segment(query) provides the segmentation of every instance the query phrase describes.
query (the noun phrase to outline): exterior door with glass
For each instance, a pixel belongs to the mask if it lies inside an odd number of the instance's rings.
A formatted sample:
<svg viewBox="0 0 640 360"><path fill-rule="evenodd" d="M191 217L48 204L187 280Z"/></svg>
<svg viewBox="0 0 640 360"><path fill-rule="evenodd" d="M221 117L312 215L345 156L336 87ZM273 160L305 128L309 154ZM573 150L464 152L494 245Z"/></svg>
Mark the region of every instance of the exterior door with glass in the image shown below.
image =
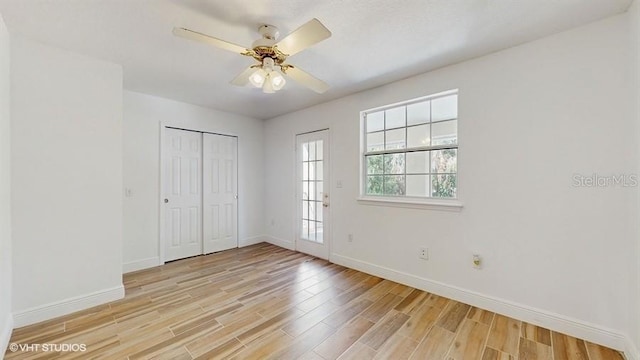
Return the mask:
<svg viewBox="0 0 640 360"><path fill-rule="evenodd" d="M297 135L296 140L296 165L297 183L296 199L297 209L296 250L305 253L328 260L329 256L329 204L329 129Z"/></svg>

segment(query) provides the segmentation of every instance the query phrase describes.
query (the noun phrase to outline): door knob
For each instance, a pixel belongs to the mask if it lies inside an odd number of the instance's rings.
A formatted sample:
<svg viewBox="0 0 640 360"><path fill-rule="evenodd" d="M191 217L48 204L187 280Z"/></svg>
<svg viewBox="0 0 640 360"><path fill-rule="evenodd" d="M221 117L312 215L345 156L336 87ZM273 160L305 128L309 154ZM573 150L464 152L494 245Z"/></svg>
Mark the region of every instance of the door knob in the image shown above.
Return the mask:
<svg viewBox="0 0 640 360"><path fill-rule="evenodd" d="M169 201L166 197L164 200L164 203L169 203Z"/></svg>

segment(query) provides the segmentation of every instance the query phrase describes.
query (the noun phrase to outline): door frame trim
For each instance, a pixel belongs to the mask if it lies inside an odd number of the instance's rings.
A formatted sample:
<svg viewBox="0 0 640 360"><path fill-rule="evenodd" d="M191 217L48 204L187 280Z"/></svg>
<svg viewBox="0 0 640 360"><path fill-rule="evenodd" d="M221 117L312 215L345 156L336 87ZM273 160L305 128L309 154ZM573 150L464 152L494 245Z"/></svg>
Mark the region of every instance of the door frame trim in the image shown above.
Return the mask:
<svg viewBox="0 0 640 360"><path fill-rule="evenodd" d="M204 129L197 127L186 126L178 122L166 121L159 121L159 161L158 204L158 237L157 242L158 246L157 251L158 251L159 265L164 264L166 259L165 248L165 243L166 237L164 233L164 220L165 212L163 204L164 195L163 191L165 183L164 178L165 165L164 162L165 128L203 133L233 137L237 138L236 148L237 160L236 180L238 189L238 193L240 192L239 185L240 154L239 150L240 146L240 136L231 132L222 133L215 130ZM240 203L238 200L236 208L236 217L238 220L236 224L236 231L238 235L237 241L238 247L240 243L239 231L240 223L239 210L240 212Z"/></svg>
<svg viewBox="0 0 640 360"><path fill-rule="evenodd" d="M294 133L293 138L293 176L294 180L293 201L293 235L292 240L293 250L297 252L298 234L298 175L297 136L311 134L318 132L327 131L328 135L329 170L329 175L327 178L326 182L330 191L330 201L333 202L333 195L331 189L333 171L331 171L332 157L332 132L330 127L324 127L319 129L303 131ZM327 261L331 261L333 236L332 204L328 208L328 215L329 229L328 234L329 238L326 244L328 253L327 257Z"/></svg>

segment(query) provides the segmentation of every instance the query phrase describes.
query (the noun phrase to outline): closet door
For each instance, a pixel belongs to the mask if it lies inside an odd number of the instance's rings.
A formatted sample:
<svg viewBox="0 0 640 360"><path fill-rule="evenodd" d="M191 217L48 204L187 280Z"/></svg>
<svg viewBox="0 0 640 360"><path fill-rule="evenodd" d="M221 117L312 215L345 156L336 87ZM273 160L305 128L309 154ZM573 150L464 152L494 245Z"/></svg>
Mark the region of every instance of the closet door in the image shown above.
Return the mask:
<svg viewBox="0 0 640 360"><path fill-rule="evenodd" d="M202 250L202 140L202 133L166 128L165 132L164 151L164 197L163 201L164 211L164 227L165 261L169 261L201 254Z"/></svg>
<svg viewBox="0 0 640 360"><path fill-rule="evenodd" d="M237 218L237 137L231 136L203 133L203 229L204 235L203 250L205 254L238 247Z"/></svg>

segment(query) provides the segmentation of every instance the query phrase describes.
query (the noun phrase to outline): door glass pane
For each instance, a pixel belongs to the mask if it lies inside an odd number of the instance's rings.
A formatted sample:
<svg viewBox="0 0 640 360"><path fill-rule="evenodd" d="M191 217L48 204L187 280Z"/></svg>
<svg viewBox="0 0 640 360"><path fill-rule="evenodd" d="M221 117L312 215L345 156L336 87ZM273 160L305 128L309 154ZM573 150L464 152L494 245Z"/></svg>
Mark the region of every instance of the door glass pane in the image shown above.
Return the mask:
<svg viewBox="0 0 640 360"><path fill-rule="evenodd" d="M309 182L308 187L308 192L309 200L316 200L316 195L315 186L316 182Z"/></svg>
<svg viewBox="0 0 640 360"><path fill-rule="evenodd" d="M309 179L308 164L310 163L306 162L304 162L301 164L303 173L302 180L307 180Z"/></svg>
<svg viewBox="0 0 640 360"><path fill-rule="evenodd" d="M428 101L412 104L407 106L407 125L414 125L419 124L426 123L430 121L430 102Z"/></svg>
<svg viewBox="0 0 640 360"><path fill-rule="evenodd" d="M308 143L309 155L309 160L312 161L316 159L316 142L310 142Z"/></svg>
<svg viewBox="0 0 640 360"><path fill-rule="evenodd" d="M371 113L366 115L367 122L366 123L367 132L371 132L383 130L384 128L384 112L380 111L381 112Z"/></svg>
<svg viewBox="0 0 640 360"><path fill-rule="evenodd" d="M308 161L309 159L309 154L308 143L303 143L302 146L302 161Z"/></svg>
<svg viewBox="0 0 640 360"><path fill-rule="evenodd" d="M390 129L402 127L406 126L405 111L405 107L403 106L401 107L393 108L385 111L385 129Z"/></svg>
<svg viewBox="0 0 640 360"><path fill-rule="evenodd" d="M308 163L309 175L309 180L315 180L316 178L316 162L314 161Z"/></svg>
<svg viewBox="0 0 640 360"><path fill-rule="evenodd" d="M384 133L385 132L381 131L380 132L370 133L367 134L367 141L366 145L367 151L373 151L384 150Z"/></svg>
<svg viewBox="0 0 640 360"><path fill-rule="evenodd" d="M302 218L305 219L309 219L309 202L310 201L304 200L302 202Z"/></svg>
<svg viewBox="0 0 640 360"><path fill-rule="evenodd" d="M426 146L430 146L430 124L414 126L407 128L407 148Z"/></svg>
<svg viewBox="0 0 640 360"><path fill-rule="evenodd" d="M432 124L432 145L438 145L457 144L457 120L452 120Z"/></svg>
<svg viewBox="0 0 640 360"><path fill-rule="evenodd" d="M308 186L308 181L303 181L302 184L302 198L303 200L307 200L309 199Z"/></svg>
<svg viewBox="0 0 640 360"><path fill-rule="evenodd" d="M310 201L309 204L309 208L308 213L309 211L309 215L308 219L311 220L316 220L316 202L314 201Z"/></svg>
<svg viewBox="0 0 640 360"><path fill-rule="evenodd" d="M429 175L406 175L406 195L411 196L424 197L429 196L430 192L430 179Z"/></svg>
<svg viewBox="0 0 640 360"><path fill-rule="evenodd" d="M437 121L455 119L457 118L457 95L451 95L444 97L435 99L431 101L431 107L432 121Z"/></svg>
<svg viewBox="0 0 640 360"><path fill-rule="evenodd" d="M400 129L385 131L385 149L400 149L405 148L405 127Z"/></svg>

